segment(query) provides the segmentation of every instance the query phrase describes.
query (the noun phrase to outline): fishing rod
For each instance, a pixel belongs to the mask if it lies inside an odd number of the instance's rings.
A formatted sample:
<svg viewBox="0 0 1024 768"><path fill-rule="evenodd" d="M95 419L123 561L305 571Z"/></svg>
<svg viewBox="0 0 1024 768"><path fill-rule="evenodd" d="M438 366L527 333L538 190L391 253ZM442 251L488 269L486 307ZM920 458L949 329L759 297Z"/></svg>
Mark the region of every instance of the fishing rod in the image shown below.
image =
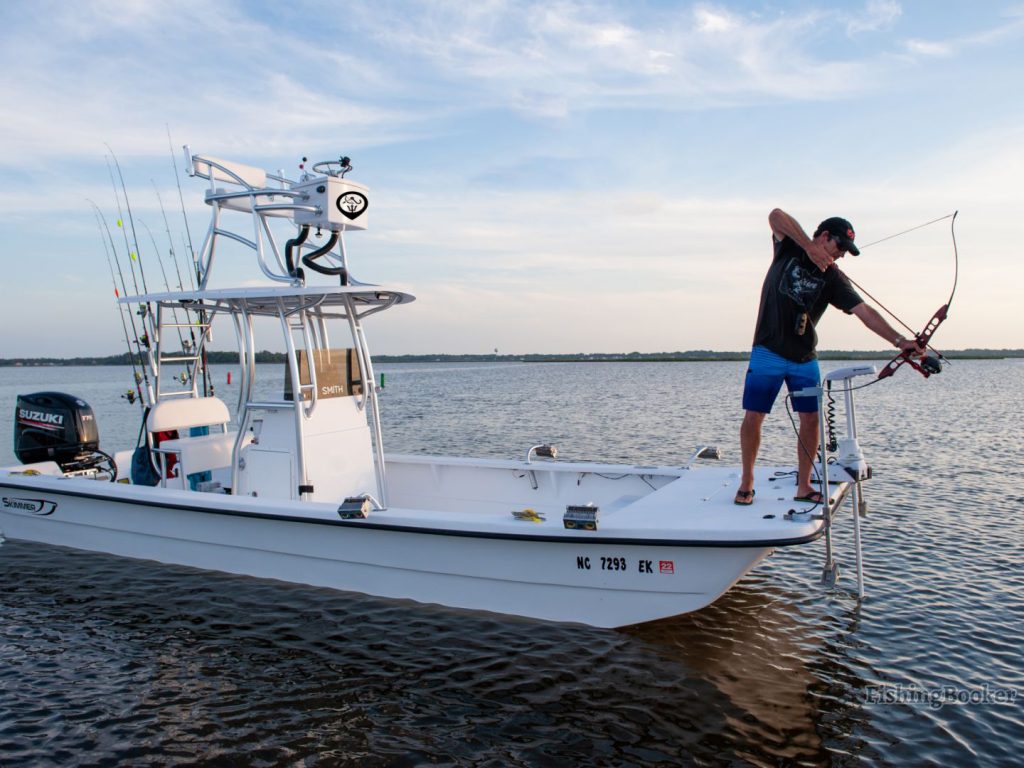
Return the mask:
<svg viewBox="0 0 1024 768"><path fill-rule="evenodd" d="M176 251L173 244L173 239L162 198L156 184L155 180L151 180L158 202L165 227L171 259L174 265L178 281L178 290L183 292L185 289L183 284L182 275ZM193 351L198 350L194 324L192 318L192 311L187 307L183 307L187 320L190 345L188 349ZM195 371L193 367L190 371L189 378L195 381ZM195 291L194 282L190 279L190 288ZM186 342L182 338L182 348L186 349ZM185 270L191 275L191 270ZM175 323L178 317L175 313ZM204 380L204 394L206 385ZM181 332L179 328L179 338Z"/></svg>
<svg viewBox="0 0 1024 768"><path fill-rule="evenodd" d="M194 279L193 290L196 290L201 283L198 258L194 249L182 191L173 143L168 124L166 127L170 153L179 197L179 201L187 238L188 250L192 260L193 267L191 271ZM204 394L211 396L215 393L213 384L208 375L208 359L205 341L209 338L210 325L205 310L199 308L198 312L199 324L203 331L203 337L200 351L203 388Z"/></svg>
<svg viewBox="0 0 1024 768"><path fill-rule="evenodd" d="M151 388L141 350L142 344L135 321L134 314L122 302L117 302L136 388L141 404L145 409L147 398L140 389L145 382L147 394L151 400ZM101 210L93 200L87 200L94 209L94 214L100 227L101 241L105 231L107 239L104 243L104 247L108 254L108 265L114 285L115 297L120 298L117 281L114 277L113 265L116 265L117 273L124 295L128 295L123 272L118 258L112 235ZM134 338L135 351L133 351L132 341L129 337L127 325L124 319L126 311L128 316ZM130 390L129 402L133 400L135 394ZM136 353L140 359L136 367Z"/></svg>
<svg viewBox="0 0 1024 768"><path fill-rule="evenodd" d="M151 179L157 199L163 221L165 226L165 230L168 240L170 256L173 263L178 280L178 290L184 291L182 276L178 256L173 244L173 239L165 209L159 190L156 184L155 180Z"/></svg>
<svg viewBox="0 0 1024 768"><path fill-rule="evenodd" d="M124 306L117 302L118 312L126 342L126 346L136 386L136 390L128 390L128 398L130 402L134 402L136 392L143 408L141 391L137 391L141 380L136 367L135 357L132 351L131 342L128 332L127 324L124 318ZM100 234L111 279L114 285L115 299L120 297L112 262L109 248L102 236L103 232L101 227ZM97 223L102 227L102 222L97 213Z"/></svg>
<svg viewBox="0 0 1024 768"><path fill-rule="evenodd" d="M129 216L136 248L132 249L124 223L120 198L110 162L110 155L105 158L118 212L117 225L121 229L125 244L135 295L148 294L148 289L139 251L133 220ZM151 331L155 331L152 319L152 310L148 302L139 304L137 312L144 330L138 340L140 357L143 355L143 348L148 362L143 366L144 370L151 369L154 373L157 369L152 353L152 336ZM128 207L127 190L118 164L118 171L121 178L121 184L125 197L125 203ZM147 380L147 388L150 403L154 402L155 395ZM136 262L143 286L140 292L135 270ZM116 155L113 159L117 163Z"/></svg>
<svg viewBox="0 0 1024 768"><path fill-rule="evenodd" d="M190 288L193 290L197 290L196 275L195 269L190 269L186 271L190 278ZM185 234L180 234L182 245L186 248L188 248L188 243Z"/></svg>
<svg viewBox="0 0 1024 768"><path fill-rule="evenodd" d="M164 286L167 292L171 293L171 288L167 274L160 251L153 234L146 221L140 221L141 224L148 234L152 243L154 250L157 254L157 259L164 281ZM189 347L182 332L182 324L178 316L177 307L172 305L171 312L183 352Z"/></svg>
<svg viewBox="0 0 1024 768"><path fill-rule="evenodd" d="M180 180L173 143L169 129L166 125L170 152L179 198L181 210L185 227L189 252L196 269L198 280L198 264L192 241Z"/></svg>
<svg viewBox="0 0 1024 768"><path fill-rule="evenodd" d="M110 157L113 161L116 168L120 182L121 190L123 194L128 221L132 231L132 240L134 244L134 249L135 259L139 266L139 271L143 286L144 293L148 293L148 289L147 285L133 216L130 205L130 201L123 175L118 159L109 144L105 144L110 152ZM114 182L112 172L108 161L108 170L111 174L111 180L115 193L115 198L117 195L117 188ZM118 202L119 216L120 214L120 202ZM125 238L127 244L127 233L125 230ZM123 230L123 219L121 219L121 225Z"/></svg>
<svg viewBox="0 0 1024 768"><path fill-rule="evenodd" d="M128 262L133 283L134 293L136 296L147 292L144 290L140 290L137 278L135 272L135 263L138 259L137 255L137 251L133 251L129 242L127 232L123 223L124 219L120 199L109 158L106 155L105 158L111 183L118 215L117 222L117 226L121 230L124 241L125 248L128 255ZM143 285L145 283L143 275Z"/></svg>

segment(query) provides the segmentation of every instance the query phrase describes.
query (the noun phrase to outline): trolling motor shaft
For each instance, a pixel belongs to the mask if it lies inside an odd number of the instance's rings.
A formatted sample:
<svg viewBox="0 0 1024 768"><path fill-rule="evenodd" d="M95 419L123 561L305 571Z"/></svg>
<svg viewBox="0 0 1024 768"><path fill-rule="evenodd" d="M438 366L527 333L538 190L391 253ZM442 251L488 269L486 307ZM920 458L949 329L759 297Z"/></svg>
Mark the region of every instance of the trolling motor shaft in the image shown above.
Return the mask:
<svg viewBox="0 0 1024 768"><path fill-rule="evenodd" d="M854 486L853 517L858 599L865 596L860 518L865 515L866 505L863 498L862 481L870 478L871 473L857 439L853 379L860 376L876 376L875 366L859 365L832 371L824 377L828 392L821 386L799 390L792 395L818 398L821 453L821 489L826 545L826 557L822 572L822 582L830 586L835 584L839 575L839 567L833 556L831 529L834 512L845 500L841 496L834 505L829 498L829 462L824 458L829 445L827 432L832 432L833 409L831 405L826 413L825 395L832 399L833 385L837 384L844 397L846 425L846 434L835 443L838 452L837 463L850 478Z"/></svg>

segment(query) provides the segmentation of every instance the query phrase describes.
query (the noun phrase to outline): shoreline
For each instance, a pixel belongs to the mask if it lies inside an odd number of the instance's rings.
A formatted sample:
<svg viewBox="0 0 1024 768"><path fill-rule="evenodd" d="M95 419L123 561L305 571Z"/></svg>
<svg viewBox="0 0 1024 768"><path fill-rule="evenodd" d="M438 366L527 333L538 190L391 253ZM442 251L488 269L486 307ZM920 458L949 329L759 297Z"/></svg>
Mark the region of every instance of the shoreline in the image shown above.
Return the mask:
<svg viewBox="0 0 1024 768"><path fill-rule="evenodd" d="M547 362L551 363L664 362L728 362L747 361L750 352L721 352L706 350L657 353L581 353L500 355L490 354L441 354L373 355L373 363L521 363ZM20 358L0 359L0 368L94 366L131 366L132 361L127 354L101 357L45 358ZM952 360L995 360L1024 358L1024 349L965 349L943 351L944 358ZM887 360L894 356L895 351L821 350L817 356L819 360ZM237 352L209 352L208 363L218 365L237 364ZM284 353L261 352L256 355L256 363L284 363Z"/></svg>

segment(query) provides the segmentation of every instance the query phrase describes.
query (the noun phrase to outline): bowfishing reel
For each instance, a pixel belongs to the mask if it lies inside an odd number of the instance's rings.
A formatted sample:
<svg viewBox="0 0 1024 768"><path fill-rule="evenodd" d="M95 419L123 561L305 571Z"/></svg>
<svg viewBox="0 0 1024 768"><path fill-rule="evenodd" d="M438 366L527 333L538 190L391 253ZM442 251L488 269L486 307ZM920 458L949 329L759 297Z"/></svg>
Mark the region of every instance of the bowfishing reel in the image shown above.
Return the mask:
<svg viewBox="0 0 1024 768"><path fill-rule="evenodd" d="M936 354L928 354L922 358L919 362L920 367L930 375L937 374L942 372L942 360Z"/></svg>

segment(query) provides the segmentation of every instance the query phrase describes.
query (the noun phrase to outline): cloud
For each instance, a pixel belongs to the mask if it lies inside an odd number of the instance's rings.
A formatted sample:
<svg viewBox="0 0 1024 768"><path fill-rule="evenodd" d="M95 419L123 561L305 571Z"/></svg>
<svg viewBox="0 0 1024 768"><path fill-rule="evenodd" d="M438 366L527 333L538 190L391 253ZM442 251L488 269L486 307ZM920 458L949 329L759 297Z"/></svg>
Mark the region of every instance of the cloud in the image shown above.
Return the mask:
<svg viewBox="0 0 1024 768"><path fill-rule="evenodd" d="M973 49L989 48L1024 38L1024 5L1004 10L1001 23L978 31L951 37L944 40L928 40L912 38L903 41L904 49L913 56L924 58L944 58L960 55Z"/></svg>
<svg viewBox="0 0 1024 768"><path fill-rule="evenodd" d="M734 102L749 102L784 95L788 98L814 98L840 84L848 94L874 79L871 64L814 53L815 44L839 23L835 16L815 11L766 19L711 4L657 11L636 7L619 7L569 2L486 4L465 15L463 3L432 2L425 14L412 16L386 3L360 15L360 24L379 45L406 59L405 67L419 61L416 80L433 87L456 78L482 107L508 108L539 119L564 118L581 111L624 107L693 110Z"/></svg>
<svg viewBox="0 0 1024 768"><path fill-rule="evenodd" d="M714 346L741 348L748 340L767 251L765 216L777 204L803 219L842 211L855 221L861 238L881 237L960 206L968 250L1016 266L1016 179L1023 171L1018 126L1020 107L1011 99L960 101L973 81L1010 94L1016 41L1024 34L1024 14L976 14L966 26L916 26L895 2L857 3L852 12L802 4L754 12L744 3L455 2L315 2L110 2L6 4L0 10L3 166L9 183L0 195L10 252L32 255L43 237L51 269L105 282L102 248L87 197L114 215L103 155L108 141L121 157L136 217L148 221L159 243L165 240L151 179L157 179L179 243L179 209L167 154L165 125L195 149L274 169L306 154L315 159L352 151L360 175L375 191L372 229L349 240L357 277L414 282L428 312L434 294L466 305L508 349L538 349L553 327L571 329L572 346L595 347L586 338L645 339L644 349ZM929 262L946 245L935 240L898 239L892 261L869 255L855 264L871 285L912 286L931 300ZM1013 301L1017 281L993 278L974 315ZM182 180L197 242L208 221L199 184ZM217 268L224 283L251 274L252 255L227 252ZM6 318L30 316L43 303L9 290ZM458 327L438 309L432 316L471 350L473 323ZM619 307L620 328L606 318L591 320L598 300ZM56 288L44 306L73 306L77 294ZM841 186L834 173L837 144L849 154ZM1015 347L1013 319L989 323ZM965 268L966 296L982 266ZM840 319L862 346L875 341ZM956 69L944 68L940 56L958 57ZM952 72L950 87L931 87Z"/></svg>
<svg viewBox="0 0 1024 768"><path fill-rule="evenodd" d="M258 147L263 154L323 142L323 135L344 132L351 147L406 140L417 134L431 110L409 111L382 99L364 98L360 89L372 86L388 90L396 73L386 73L369 58L348 55L341 46L325 50L311 44L300 31L278 31L233 3L204 4L191 2L177 4L92 2L43 8L35 15L14 15L5 33L0 62L8 72L19 72L0 83L0 101L7 117L0 126L0 138L6 147L5 162L14 165L36 162L40 157L90 155L102 150L103 141L114 141L125 155L151 153L169 122L178 134L202 143L208 138L229 149ZM45 33L39 27L39 16L47 19ZM38 45L39 34L45 35L46 45Z"/></svg>
<svg viewBox="0 0 1024 768"><path fill-rule="evenodd" d="M0 82L0 101L7 117L0 126L6 165L25 168L42 158L93 155L112 139L124 155L151 153L166 124L197 147L211 145L262 157L302 150L325 151L343 134L348 148L399 144L457 132L467 116L511 112L545 125L608 110L679 112L826 99L869 92L891 80L899 62L884 55L830 44L837 33L861 34L889 29L903 17L900 5L890 0L870 0L855 16L813 7L771 15L720 3L661 7L573 2L465 2L444 0L411 5L385 1L362 4L305 3L291 11L272 5L226 2L211 5L194 0L169 5L104 1L44 4L38 11L15 5L6 12L0 63L12 75ZM1020 36L1024 16L1007 12L998 26L956 39L889 41L913 58L949 56L964 48ZM303 15L319 19L314 31L295 23Z"/></svg>
<svg viewBox="0 0 1024 768"><path fill-rule="evenodd" d="M907 39L904 44L906 49L909 53L919 56L940 58L952 56L955 51L954 46L949 43L928 41L916 39Z"/></svg>
<svg viewBox="0 0 1024 768"><path fill-rule="evenodd" d="M735 31L739 24L735 16L722 10L707 6L699 6L694 11L697 31L706 34L723 34Z"/></svg>
<svg viewBox="0 0 1024 768"><path fill-rule="evenodd" d="M868 0L863 13L852 17L847 21L846 28L849 35L853 36L867 32L874 32L891 28L899 20L903 13L901 5L893 0Z"/></svg>
<svg viewBox="0 0 1024 768"><path fill-rule="evenodd" d="M698 111L728 106L821 99L864 92L882 82L882 71L893 64L824 45L845 23L836 12L813 10L764 16L713 3L664 8L572 2L482 2L470 6L451 0L410 5L385 1L369 4L306 3L296 11L318 18L316 30L303 28L279 6L230 2L128 3L107 1L46 5L38 12L9 13L0 62L13 75L0 82L0 101L7 117L0 126L7 164L23 168L42 157L90 155L112 139L124 155L151 153L166 125L195 146L212 145L263 157L295 150L322 151L344 134L347 148L400 144L457 131L465 116L508 111L543 124L606 110ZM859 19L845 22L859 30L880 28L897 15L897 4L871 1Z"/></svg>

